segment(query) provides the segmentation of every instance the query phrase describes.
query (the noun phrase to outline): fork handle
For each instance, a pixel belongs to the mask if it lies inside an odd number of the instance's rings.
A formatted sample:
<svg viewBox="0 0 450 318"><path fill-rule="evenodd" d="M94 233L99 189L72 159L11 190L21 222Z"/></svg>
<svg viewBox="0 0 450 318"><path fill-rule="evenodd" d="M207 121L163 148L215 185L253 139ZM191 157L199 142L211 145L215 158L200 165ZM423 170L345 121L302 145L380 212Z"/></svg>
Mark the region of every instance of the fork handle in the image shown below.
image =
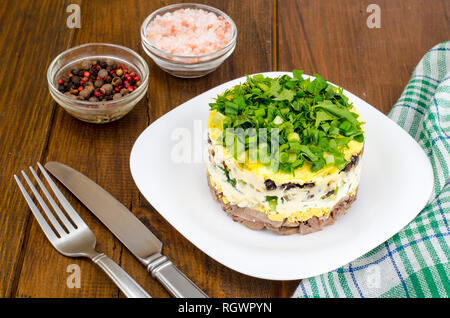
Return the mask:
<svg viewBox="0 0 450 318"><path fill-rule="evenodd" d="M99 253L99 254L92 258L92 261L104 270L104 271L112 280L125 295L129 298L152 298L125 270L123 270L120 266L107 256L103 253Z"/></svg>

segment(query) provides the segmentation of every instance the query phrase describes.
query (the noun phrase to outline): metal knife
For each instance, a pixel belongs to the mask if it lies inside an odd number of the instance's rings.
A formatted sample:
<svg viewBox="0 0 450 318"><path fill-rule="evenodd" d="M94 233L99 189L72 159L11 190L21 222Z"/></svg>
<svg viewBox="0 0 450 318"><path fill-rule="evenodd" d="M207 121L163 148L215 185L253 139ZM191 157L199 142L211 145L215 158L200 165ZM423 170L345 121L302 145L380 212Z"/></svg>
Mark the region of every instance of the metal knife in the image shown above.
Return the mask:
<svg viewBox="0 0 450 318"><path fill-rule="evenodd" d="M205 298L209 297L178 269L174 265L167 257L161 254L162 246L162 242L131 212L121 203L105 190L93 181L78 171L66 165L56 162L48 162L44 167L53 175L81 201L114 235L128 248L157 280L167 289L172 296L180 298Z"/></svg>

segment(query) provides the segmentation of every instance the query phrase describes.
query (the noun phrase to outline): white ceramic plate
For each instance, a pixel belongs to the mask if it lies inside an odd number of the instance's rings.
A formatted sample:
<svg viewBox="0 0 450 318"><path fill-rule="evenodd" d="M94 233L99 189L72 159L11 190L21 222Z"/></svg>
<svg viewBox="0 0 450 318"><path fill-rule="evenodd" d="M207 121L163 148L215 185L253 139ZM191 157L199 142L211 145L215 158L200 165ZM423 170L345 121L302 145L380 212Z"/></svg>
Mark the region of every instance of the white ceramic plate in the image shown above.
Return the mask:
<svg viewBox="0 0 450 318"><path fill-rule="evenodd" d="M173 157L181 143L180 135L191 138L193 148L203 145L206 150L206 124L209 111L209 103L224 90L245 81L243 77L218 86L182 104L154 122L142 133L135 143L130 156L131 173L138 188L149 202L174 228L205 253L217 261L234 270L254 277L276 280L291 280L304 278L331 271L352 261L387 240L411 221L425 205L431 194L433 183L432 169L429 160L419 145L404 130L373 107L351 93L344 91L361 115L365 123L366 137L363 161L363 168L357 199L347 213L339 218L334 225L326 227L322 231L306 235L280 236L266 230L254 231L232 220L213 199L207 186L205 162L198 159L199 153L192 150L192 162L179 163L179 158ZM292 73L270 72L263 75L274 77Z"/></svg>

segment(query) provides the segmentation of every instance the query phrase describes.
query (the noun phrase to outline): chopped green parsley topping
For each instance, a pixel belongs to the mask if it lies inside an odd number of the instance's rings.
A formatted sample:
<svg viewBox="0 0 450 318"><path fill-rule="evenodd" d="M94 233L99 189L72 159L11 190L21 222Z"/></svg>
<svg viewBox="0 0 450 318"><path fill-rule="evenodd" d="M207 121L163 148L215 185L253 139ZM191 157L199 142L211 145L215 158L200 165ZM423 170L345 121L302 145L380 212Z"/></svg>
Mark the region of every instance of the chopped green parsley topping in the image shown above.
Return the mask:
<svg viewBox="0 0 450 318"><path fill-rule="evenodd" d="M222 141L232 152L235 158L242 158L241 154L245 153L247 158L253 159L271 167L274 172L282 171L288 173L294 173L295 169L308 164L312 173L328 166L334 166L341 170L345 167L348 162L343 154L350 141L354 140L361 143L365 140L358 114L351 111L352 105L343 93L343 89L327 83L322 77L316 74L313 80L302 78L303 71L293 70L293 77L286 75L276 78L265 77L261 74L249 77L245 83L233 87L217 97L214 103L210 103L210 110L217 110L216 116L212 119L215 124L221 126L223 131Z"/></svg>

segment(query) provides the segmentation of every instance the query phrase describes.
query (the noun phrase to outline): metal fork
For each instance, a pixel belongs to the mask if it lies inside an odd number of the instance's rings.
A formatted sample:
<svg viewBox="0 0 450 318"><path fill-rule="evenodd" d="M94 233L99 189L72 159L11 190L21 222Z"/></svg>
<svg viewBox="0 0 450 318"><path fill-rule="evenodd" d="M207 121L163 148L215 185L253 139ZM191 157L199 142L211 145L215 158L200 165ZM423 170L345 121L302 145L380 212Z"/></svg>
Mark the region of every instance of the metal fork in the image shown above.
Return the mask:
<svg viewBox="0 0 450 318"><path fill-rule="evenodd" d="M94 234L73 208L57 187L40 163L38 163L38 166L62 206L74 224L71 223L56 203L34 170L30 165L30 170L42 191L58 217L59 222L55 217L26 174L22 169L23 176L53 227L52 229L39 210L16 175L14 177L33 214L47 237L57 251L66 256L71 257L88 257L104 271L127 297L138 298L150 298L151 296L118 265L106 255L95 250L96 242L96 238Z"/></svg>

